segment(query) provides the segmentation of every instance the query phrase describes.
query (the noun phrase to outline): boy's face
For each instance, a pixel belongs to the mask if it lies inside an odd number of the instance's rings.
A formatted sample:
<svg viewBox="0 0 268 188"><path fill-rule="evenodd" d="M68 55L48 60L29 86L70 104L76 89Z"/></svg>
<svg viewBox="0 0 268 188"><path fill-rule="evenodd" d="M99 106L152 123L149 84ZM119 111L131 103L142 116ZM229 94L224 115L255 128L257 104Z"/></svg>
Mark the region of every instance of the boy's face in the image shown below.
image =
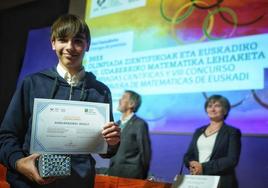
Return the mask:
<svg viewBox="0 0 268 188"><path fill-rule="evenodd" d="M59 60L59 63L65 67L68 72L72 74L74 74L80 71L82 64L82 60L84 56L84 54L88 49L89 47L86 38L84 34L82 34L69 38L56 38L51 41L52 45L52 49L55 50Z"/></svg>

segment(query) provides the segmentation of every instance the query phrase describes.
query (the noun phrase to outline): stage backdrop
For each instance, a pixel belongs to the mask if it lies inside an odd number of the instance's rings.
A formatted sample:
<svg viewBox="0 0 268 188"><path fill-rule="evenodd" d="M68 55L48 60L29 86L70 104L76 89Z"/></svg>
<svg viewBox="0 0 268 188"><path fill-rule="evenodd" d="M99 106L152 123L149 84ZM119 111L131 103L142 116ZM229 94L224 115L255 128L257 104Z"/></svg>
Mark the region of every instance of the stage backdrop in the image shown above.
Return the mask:
<svg viewBox="0 0 268 188"><path fill-rule="evenodd" d="M267 0L242 0L238 1L228 0L103 0L95 1L87 0L86 20L90 27L93 39L90 51L83 60L85 68L95 73L97 77L111 88L114 100L114 108L116 113L117 102L124 89L131 89L143 94L143 103L138 115L149 121L150 131L179 132L192 132L199 126L208 122L203 106L206 98L213 94L222 94L230 100L233 106L227 122L241 129L244 134L268 134L268 70L268 4Z"/></svg>
<svg viewBox="0 0 268 188"><path fill-rule="evenodd" d="M233 107L226 122L241 129L243 134L257 134L268 135L268 44L268 0L243 0L239 1L227 0L119 0L96 0L87 2L86 13L86 21L90 27L92 36L90 51L86 55L83 62L86 69L96 74L98 79L110 87L114 101L114 111L115 119L118 120L120 115L116 109L118 101L124 90L130 89L142 94L143 102L138 114L148 121L151 132L191 133L198 127L209 122L203 107L206 98L213 94L221 94L227 97L231 102ZM57 60L51 48L49 41L49 28L34 30L29 34L28 44L20 79L22 79L25 75L56 64Z"/></svg>

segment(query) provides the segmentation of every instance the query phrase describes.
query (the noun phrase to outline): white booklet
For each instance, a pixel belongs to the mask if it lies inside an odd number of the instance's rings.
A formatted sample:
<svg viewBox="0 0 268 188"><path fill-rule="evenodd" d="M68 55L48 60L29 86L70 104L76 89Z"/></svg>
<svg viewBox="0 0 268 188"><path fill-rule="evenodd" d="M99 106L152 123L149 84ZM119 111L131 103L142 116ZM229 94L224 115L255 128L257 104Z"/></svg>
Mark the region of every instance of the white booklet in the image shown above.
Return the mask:
<svg viewBox="0 0 268 188"><path fill-rule="evenodd" d="M176 176L175 179L174 183L172 184L172 188L217 188L219 182L220 176L201 175L200 175L183 175L179 176Z"/></svg>

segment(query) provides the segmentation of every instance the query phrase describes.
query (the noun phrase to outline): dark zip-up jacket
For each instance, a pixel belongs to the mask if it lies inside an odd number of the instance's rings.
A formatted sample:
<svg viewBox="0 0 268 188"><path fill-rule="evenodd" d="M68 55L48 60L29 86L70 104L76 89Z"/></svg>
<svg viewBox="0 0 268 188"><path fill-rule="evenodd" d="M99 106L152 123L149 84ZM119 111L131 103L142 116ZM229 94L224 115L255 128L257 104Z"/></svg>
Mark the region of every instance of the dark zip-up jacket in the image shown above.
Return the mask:
<svg viewBox="0 0 268 188"><path fill-rule="evenodd" d="M86 72L84 79L76 86L70 86L57 72L55 67L44 71L33 74L25 78L16 91L12 99L0 128L0 162L8 168L7 179L11 186L18 187L22 187L26 188L24 182L26 181L24 177L15 170L15 164L18 159L28 156L30 147L31 132L33 109L34 98L60 99L67 100L88 101L93 102L110 103L110 120L113 122L111 93L108 87L102 83L96 80L96 78L92 73ZM91 155L79 155L71 157L78 165L85 164L85 168L89 171L95 171L95 161ZM110 157L116 153L116 147L109 147L106 155L102 157Z"/></svg>

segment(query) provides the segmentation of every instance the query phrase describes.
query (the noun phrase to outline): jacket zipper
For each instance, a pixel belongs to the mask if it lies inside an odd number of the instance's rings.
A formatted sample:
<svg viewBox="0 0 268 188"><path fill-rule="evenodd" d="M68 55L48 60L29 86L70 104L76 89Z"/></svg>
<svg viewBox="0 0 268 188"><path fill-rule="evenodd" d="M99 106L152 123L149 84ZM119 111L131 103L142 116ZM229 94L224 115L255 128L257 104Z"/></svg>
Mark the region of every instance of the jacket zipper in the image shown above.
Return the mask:
<svg viewBox="0 0 268 188"><path fill-rule="evenodd" d="M73 86L71 85L70 89L69 100L73 99L72 98L73 92Z"/></svg>

